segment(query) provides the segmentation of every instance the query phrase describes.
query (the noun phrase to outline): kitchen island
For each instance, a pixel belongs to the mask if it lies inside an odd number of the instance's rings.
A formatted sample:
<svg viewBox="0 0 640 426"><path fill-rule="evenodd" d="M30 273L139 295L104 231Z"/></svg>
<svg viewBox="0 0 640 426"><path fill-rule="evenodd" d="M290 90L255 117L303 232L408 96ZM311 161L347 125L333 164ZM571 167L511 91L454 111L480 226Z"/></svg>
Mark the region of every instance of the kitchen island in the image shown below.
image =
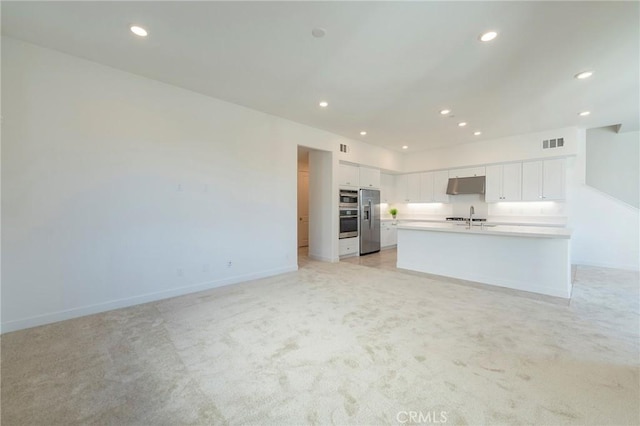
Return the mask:
<svg viewBox="0 0 640 426"><path fill-rule="evenodd" d="M571 294L571 269L569 252L570 230L556 227L515 226L501 225L475 225L469 228L468 224L410 222L398 224L397 267L410 270L552 296L568 299Z"/></svg>

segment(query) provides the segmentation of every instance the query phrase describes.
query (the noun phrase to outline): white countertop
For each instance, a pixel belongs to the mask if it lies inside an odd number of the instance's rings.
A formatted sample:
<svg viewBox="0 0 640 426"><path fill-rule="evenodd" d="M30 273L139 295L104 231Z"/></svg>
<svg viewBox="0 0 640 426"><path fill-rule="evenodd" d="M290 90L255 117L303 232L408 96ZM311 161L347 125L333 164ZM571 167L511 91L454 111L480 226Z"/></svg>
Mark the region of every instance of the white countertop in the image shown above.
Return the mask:
<svg viewBox="0 0 640 426"><path fill-rule="evenodd" d="M397 224L397 229L443 232L458 233L480 235L490 235L524 237L543 238L554 238L569 239L571 235L571 231L567 228L555 227L528 226L500 225L486 224L482 226L474 224L470 230L465 223L406 222L403 221Z"/></svg>
<svg viewBox="0 0 640 426"><path fill-rule="evenodd" d="M496 225L532 226L543 227L566 227L566 218L562 217L541 217L537 218L531 217L514 217L492 216L487 218L485 224ZM419 218L406 217L394 219L384 215L381 219L382 222L392 221L400 223L414 222L435 223L453 223L450 221L446 221L445 217L438 216L434 216Z"/></svg>

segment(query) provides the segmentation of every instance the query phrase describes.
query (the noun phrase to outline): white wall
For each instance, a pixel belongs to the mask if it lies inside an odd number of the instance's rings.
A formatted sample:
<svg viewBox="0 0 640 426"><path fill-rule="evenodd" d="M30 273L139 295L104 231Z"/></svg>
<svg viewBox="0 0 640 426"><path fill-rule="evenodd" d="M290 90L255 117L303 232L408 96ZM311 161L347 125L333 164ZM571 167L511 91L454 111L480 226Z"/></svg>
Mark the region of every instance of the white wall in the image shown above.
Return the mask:
<svg viewBox="0 0 640 426"><path fill-rule="evenodd" d="M309 257L317 260L335 262L339 260L337 243L338 239L336 230L337 224L338 201L336 187L337 183L332 173L334 162L333 153L318 150L309 152L309 223L314 225L310 226L309 243Z"/></svg>
<svg viewBox="0 0 640 426"><path fill-rule="evenodd" d="M567 205L569 209L569 221L568 226L573 229L572 242L572 263L635 270L640 269L640 218L638 209L631 206L592 188L585 183L586 156L586 136L583 130L578 145L578 155L571 159L569 170L568 193Z"/></svg>
<svg viewBox="0 0 640 426"><path fill-rule="evenodd" d="M414 172L489 164L495 163L576 155L578 129L570 127L541 132L483 141L414 153L406 153L403 170L407 172ZM564 137L564 148L542 149L542 140L559 137Z"/></svg>
<svg viewBox="0 0 640 426"><path fill-rule="evenodd" d="M297 144L335 152L345 138L37 46L2 37L3 154L2 159L2 316L3 332L297 269L296 224ZM353 160L373 166L400 164L400 156L387 150L375 161L368 156ZM335 186L337 170L330 171ZM346 140L348 144L360 146L361 142Z"/></svg>
<svg viewBox="0 0 640 426"><path fill-rule="evenodd" d="M640 132L616 133L613 126L586 130L586 183L591 186L624 202L636 208L640 207Z"/></svg>

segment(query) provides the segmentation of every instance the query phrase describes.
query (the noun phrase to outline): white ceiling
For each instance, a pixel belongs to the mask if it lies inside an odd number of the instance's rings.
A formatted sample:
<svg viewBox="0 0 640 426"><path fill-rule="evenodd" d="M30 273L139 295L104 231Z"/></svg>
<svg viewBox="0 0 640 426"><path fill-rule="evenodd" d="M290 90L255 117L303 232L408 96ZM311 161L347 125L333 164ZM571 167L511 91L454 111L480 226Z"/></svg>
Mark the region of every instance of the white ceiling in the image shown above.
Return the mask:
<svg viewBox="0 0 640 426"><path fill-rule="evenodd" d="M575 125L585 128L622 124L621 131L638 130L640 117L639 2L14 2L2 1L2 33L44 46L349 137L396 150L407 144L410 152ZM144 39L132 35L127 27L135 23L147 28L150 36ZM479 34L491 28L499 32L498 38L490 43L478 42ZM572 77L582 70L594 70L593 78L582 81ZM310 33L314 27L324 27L327 36L315 39ZM451 108L454 118L439 115L440 109ZM330 102L327 109L317 107L320 99ZM592 112L587 118L576 115L585 109ZM468 127L458 128L457 121L468 121ZM474 130L482 130L482 136L473 136Z"/></svg>

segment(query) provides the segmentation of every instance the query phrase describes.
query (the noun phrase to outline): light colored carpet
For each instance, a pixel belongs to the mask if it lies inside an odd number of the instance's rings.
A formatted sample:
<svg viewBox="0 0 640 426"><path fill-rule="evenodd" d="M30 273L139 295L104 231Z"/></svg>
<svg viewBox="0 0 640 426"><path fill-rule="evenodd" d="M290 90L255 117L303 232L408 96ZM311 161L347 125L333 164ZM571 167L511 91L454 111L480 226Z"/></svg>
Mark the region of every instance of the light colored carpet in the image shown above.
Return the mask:
<svg viewBox="0 0 640 426"><path fill-rule="evenodd" d="M446 423L451 424L589 424L634 425L640 424L638 273L587 267L578 267L572 304L565 306L384 269L376 269L348 262L333 264L304 261L299 272L2 335L2 425L138 424L143 425L218 424L404 424L414 411L412 424Z"/></svg>

